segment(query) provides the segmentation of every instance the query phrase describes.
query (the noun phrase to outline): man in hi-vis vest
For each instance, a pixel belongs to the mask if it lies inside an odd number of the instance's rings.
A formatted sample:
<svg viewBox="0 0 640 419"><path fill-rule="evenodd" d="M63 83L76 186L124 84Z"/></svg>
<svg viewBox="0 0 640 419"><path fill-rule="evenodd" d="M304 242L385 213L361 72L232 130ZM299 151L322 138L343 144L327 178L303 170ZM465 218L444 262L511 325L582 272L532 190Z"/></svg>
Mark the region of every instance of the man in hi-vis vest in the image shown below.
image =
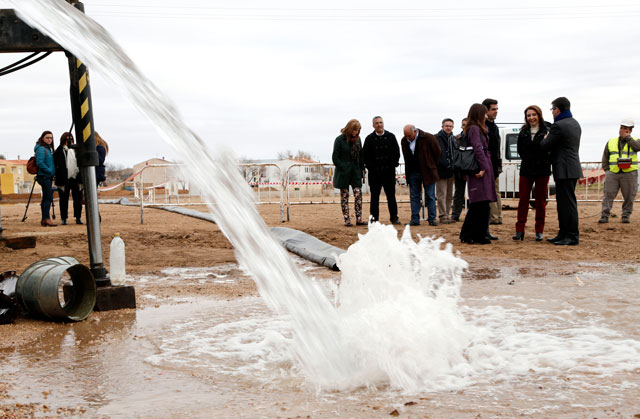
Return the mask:
<svg viewBox="0 0 640 419"><path fill-rule="evenodd" d="M619 136L609 140L605 147L602 159L602 166L605 171L604 196L603 195L601 218L598 223L607 223L614 200L620 189L624 200L622 207L621 223L629 223L634 201L638 188L638 158L637 153L640 149L640 143L631 134L634 124L633 120L627 118L621 121L619 132Z"/></svg>

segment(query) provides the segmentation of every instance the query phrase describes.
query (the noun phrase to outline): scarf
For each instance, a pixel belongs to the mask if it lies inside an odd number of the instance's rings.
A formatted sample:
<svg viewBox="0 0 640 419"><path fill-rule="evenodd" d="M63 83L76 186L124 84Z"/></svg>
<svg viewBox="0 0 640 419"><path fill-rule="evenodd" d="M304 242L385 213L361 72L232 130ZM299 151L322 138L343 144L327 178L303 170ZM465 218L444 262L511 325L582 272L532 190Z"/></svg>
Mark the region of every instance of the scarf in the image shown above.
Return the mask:
<svg viewBox="0 0 640 419"><path fill-rule="evenodd" d="M360 155L361 147L360 143L357 138L351 145L350 153L351 159L358 167L360 164Z"/></svg>
<svg viewBox="0 0 640 419"><path fill-rule="evenodd" d="M561 112L558 116L554 117L554 122L557 122L563 119L565 119L573 116L570 110L566 110L562 112Z"/></svg>
<svg viewBox="0 0 640 419"><path fill-rule="evenodd" d="M64 146L66 166L67 168L67 178L70 179L76 178L79 171L75 154L75 151L70 151L67 146Z"/></svg>
<svg viewBox="0 0 640 419"><path fill-rule="evenodd" d="M530 136L532 141L534 140L535 136L539 131L540 129L540 125L535 126L537 127L530 127Z"/></svg>

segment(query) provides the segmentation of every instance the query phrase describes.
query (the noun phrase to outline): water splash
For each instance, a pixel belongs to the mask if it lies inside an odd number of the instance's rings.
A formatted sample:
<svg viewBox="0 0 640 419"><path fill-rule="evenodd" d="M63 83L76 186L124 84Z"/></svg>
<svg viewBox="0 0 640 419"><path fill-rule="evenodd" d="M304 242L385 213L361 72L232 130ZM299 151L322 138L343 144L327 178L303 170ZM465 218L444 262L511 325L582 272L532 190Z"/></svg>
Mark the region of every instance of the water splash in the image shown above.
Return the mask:
<svg viewBox="0 0 640 419"><path fill-rule="evenodd" d="M567 380L571 378L574 394L591 394L590 390L604 386L599 380L592 385L585 377L601 374L607 376L640 368L640 341L628 339L607 328L587 323L579 316L572 327L557 325L558 330L546 330L557 321L558 314L521 307L509 311L492 306L485 309L460 308L469 320L465 322L459 308L460 271L467 265L452 254L450 244L443 249L441 240L422 239L414 244L407 229L399 241L394 228L376 225L339 259L343 274L332 305L316 284L297 271L287 254L273 242L252 201L251 193L236 169L235 162L229 153L221 152L215 162L208 154L204 143L183 123L171 102L150 82L143 77L134 64L101 27L60 0L13 0L4 2L16 9L23 19L50 36L123 90L124 94L155 123L163 136L187 165L190 178L214 204L210 208L220 227L235 247L238 261L249 269L265 301L276 311L289 314L284 322L272 320L217 325L208 337L203 329L211 317L203 316L195 331L177 330L179 338L196 345L179 356L201 367L205 356L213 357L210 367L220 368L219 356L246 358L246 352L255 354L257 367L248 369L247 375L262 370L264 359L285 365L290 358L311 382L325 388L377 387L384 384L407 392L461 388L473 384L487 383L491 391L479 393L472 401L481 402L495 398L494 389L507 393L510 400L531 398L532 394L521 386L519 394L512 395L513 384L520 381L541 388L536 381L541 377L552 384L547 391L549 400L567 391ZM613 386L615 392L638 384L623 375ZM169 340L169 356L184 347L173 348ZM203 342L211 347L202 351L198 344ZM477 386L466 389L465 399ZM84 33L83 39L76 39L76 33ZM292 328L280 334L287 324ZM237 371L237 363L228 370Z"/></svg>
<svg viewBox="0 0 640 419"><path fill-rule="evenodd" d="M238 262L250 271L262 296L270 307L279 312L289 312L292 316L295 336L294 353L312 377L323 377L317 384L328 385L334 382L341 382L353 374L353 367L344 353L336 325L338 321L336 310L324 296L315 283L306 279L297 269L283 248L277 245L271 237L253 202L253 195L240 174L231 152L222 149L215 160L210 156L205 144L183 121L173 103L143 74L103 27L62 0L5 0L25 22L49 36L87 65L90 70L98 73L118 87L129 100L155 124L161 136L168 142L184 164L186 174L212 204L209 208L219 227L233 245Z"/></svg>
<svg viewBox="0 0 640 419"><path fill-rule="evenodd" d="M450 244L443 247L443 239L421 238L417 243L413 241L408 227L400 239L394 226L372 223L367 234L340 256L341 278L339 286L324 291L329 295L333 292L338 319L334 325L340 338L341 353L352 365L351 375L330 383L330 389L346 390L361 387L399 389L406 393L458 388L468 385L473 379L466 353L474 334L459 311L461 274L468 264L452 253ZM146 359L157 366L174 363L200 369L212 368L215 373L231 374L240 373L265 383L272 383L277 372L293 358L281 348L296 337L288 325L288 317L264 316L264 312L244 300L241 310L234 306L232 319L222 314L213 323L209 314L167 331L158 353ZM321 376L310 376L305 370L304 375L313 382L328 382L331 372L320 371ZM300 375L296 362L284 367L294 380Z"/></svg>
<svg viewBox="0 0 640 419"><path fill-rule="evenodd" d="M386 383L401 389L413 391L433 385L435 378L462 361L462 352L467 342L464 321L457 308L461 271L467 264L452 254L450 246L441 251L442 242L424 238L417 244L412 241L408 228L400 241L393 227L374 224L368 233L339 260L345 274L337 295L337 309L314 282L308 279L297 269L289 256L271 237L253 202L252 192L243 180L230 152L220 151L215 160L210 156L203 141L185 125L172 102L144 77L135 64L114 41L105 29L62 0L10 0L10 4L27 23L53 38L67 50L71 51L93 71L98 72L122 90L123 94L152 121L186 166L186 173L212 204L209 208L220 228L233 245L239 263L249 270L266 302L274 311L290 314L293 329L292 352L311 381L322 387L339 388Z"/></svg>
<svg viewBox="0 0 640 419"><path fill-rule="evenodd" d="M455 377L455 370L466 363L463 354L473 335L459 311L461 274L468 264L452 253L452 247L441 239L421 238L416 244L411 237L408 226L399 241L394 226L373 223L367 234L363 236L340 257L339 264L342 274L340 285L335 295L341 321L341 335L362 376L355 381L370 383L387 383L396 388L409 392L447 388L454 384L449 378ZM458 387L462 383L455 378Z"/></svg>

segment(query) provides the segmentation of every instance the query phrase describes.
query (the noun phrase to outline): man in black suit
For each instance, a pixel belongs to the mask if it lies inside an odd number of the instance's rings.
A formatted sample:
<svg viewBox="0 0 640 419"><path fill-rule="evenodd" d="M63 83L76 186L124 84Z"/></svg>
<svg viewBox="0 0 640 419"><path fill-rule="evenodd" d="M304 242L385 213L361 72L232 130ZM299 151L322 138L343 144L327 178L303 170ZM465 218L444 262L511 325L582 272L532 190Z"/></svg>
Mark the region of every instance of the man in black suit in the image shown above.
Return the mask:
<svg viewBox="0 0 640 419"><path fill-rule="evenodd" d="M495 121L498 113L498 101L487 97L482 103L487 109L486 125L488 130L488 149L491 155L491 163L493 168L496 194L496 202L490 202L490 224L502 224L502 207L500 190L499 185L499 176L502 172L501 145L501 141L499 129ZM488 231L488 237L492 237Z"/></svg>
<svg viewBox="0 0 640 419"><path fill-rule="evenodd" d="M370 216L374 219L371 221L379 221L379 199L381 191L383 188L387 199L387 203L390 215L390 223L397 225L401 224L398 217L397 201L395 195L396 173L395 168L399 165L400 151L398 143L394 134L384 129L384 122L382 116L375 116L372 120L374 131L366 137L363 148L364 161L368 174L369 184L371 196L370 207Z"/></svg>
<svg viewBox="0 0 640 419"><path fill-rule="evenodd" d="M581 133L581 128L578 122L574 119L570 110L570 101L565 97L559 97L553 101L551 110L554 117L554 122L545 138L541 141L541 148L550 152L553 174L556 185L556 196L559 225L559 231L557 236L547 240L556 245L578 245L579 239L577 202L575 194L575 187L578 179L583 177L579 155L579 149Z"/></svg>

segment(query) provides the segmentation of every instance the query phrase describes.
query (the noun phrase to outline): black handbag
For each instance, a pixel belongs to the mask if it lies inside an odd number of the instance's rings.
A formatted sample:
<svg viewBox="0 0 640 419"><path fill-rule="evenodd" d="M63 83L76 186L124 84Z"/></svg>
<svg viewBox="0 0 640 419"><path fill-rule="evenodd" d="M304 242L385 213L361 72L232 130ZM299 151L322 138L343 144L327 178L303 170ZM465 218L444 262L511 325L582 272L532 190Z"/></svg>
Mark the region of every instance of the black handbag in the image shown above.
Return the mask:
<svg viewBox="0 0 640 419"><path fill-rule="evenodd" d="M473 147L468 146L466 137L463 133L463 136L458 147L453 148L453 164L454 170L466 175L474 175L480 172L480 169L474 155Z"/></svg>

